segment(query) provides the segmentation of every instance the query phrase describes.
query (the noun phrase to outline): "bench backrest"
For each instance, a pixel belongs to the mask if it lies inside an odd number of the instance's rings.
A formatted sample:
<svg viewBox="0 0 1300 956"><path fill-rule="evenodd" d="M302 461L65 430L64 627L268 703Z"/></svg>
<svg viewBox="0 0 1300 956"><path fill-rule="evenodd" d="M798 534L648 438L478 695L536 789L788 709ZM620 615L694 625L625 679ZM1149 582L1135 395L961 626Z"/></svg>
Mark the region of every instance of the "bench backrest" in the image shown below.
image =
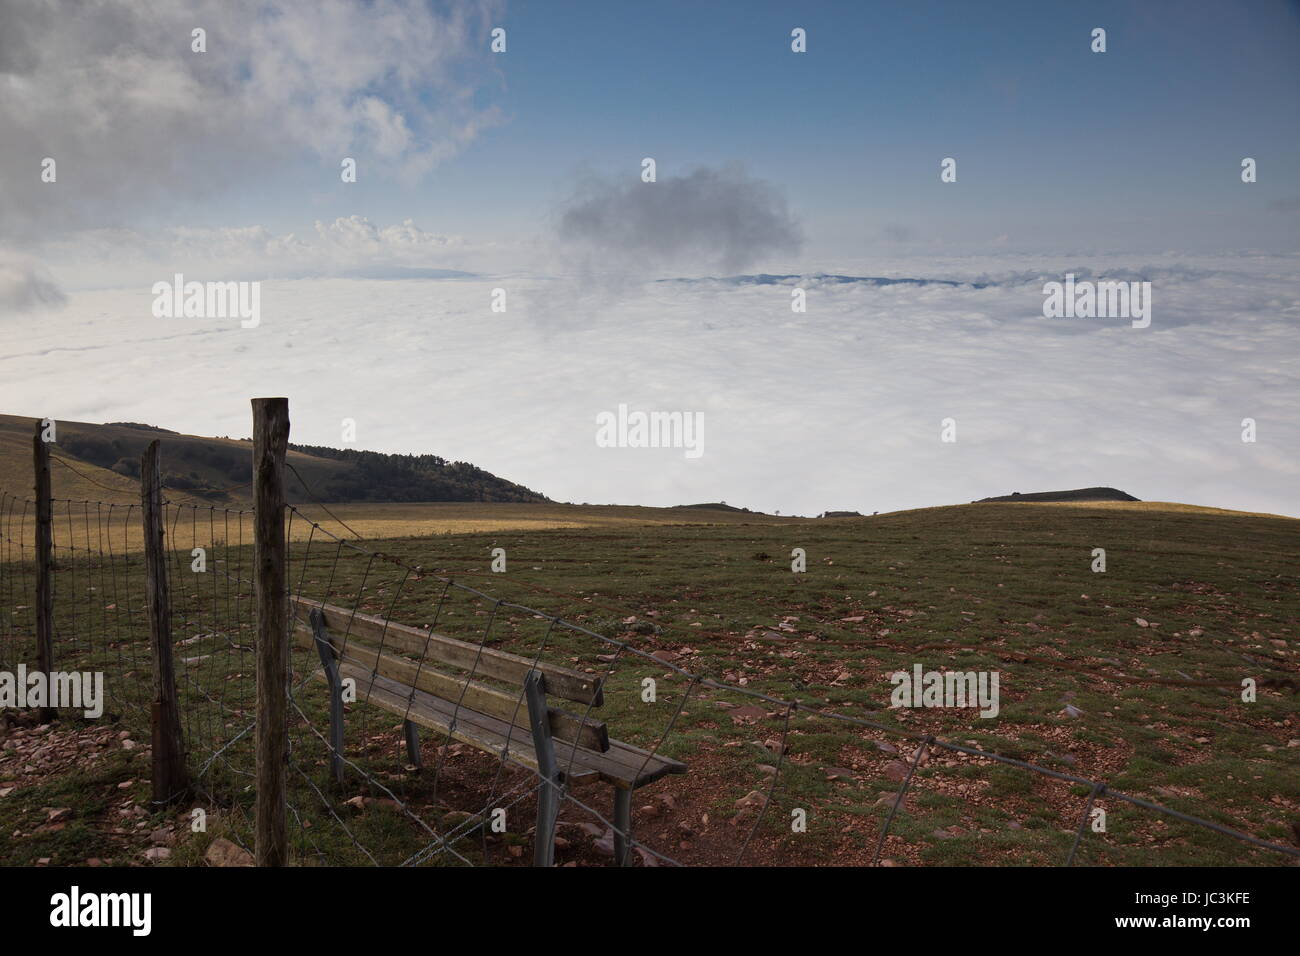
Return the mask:
<svg viewBox="0 0 1300 956"><path fill-rule="evenodd" d="M383 676L527 729L528 713L522 689L525 676L534 669L543 675L546 694L595 708L604 703L600 680L595 676L496 649L464 641L327 604L290 597L299 644L310 648L316 646L311 619L313 610L319 613L336 658L355 663ZM609 750L608 730L603 722L548 706L552 736L601 752ZM502 683L503 689L480 681L479 676Z"/></svg>

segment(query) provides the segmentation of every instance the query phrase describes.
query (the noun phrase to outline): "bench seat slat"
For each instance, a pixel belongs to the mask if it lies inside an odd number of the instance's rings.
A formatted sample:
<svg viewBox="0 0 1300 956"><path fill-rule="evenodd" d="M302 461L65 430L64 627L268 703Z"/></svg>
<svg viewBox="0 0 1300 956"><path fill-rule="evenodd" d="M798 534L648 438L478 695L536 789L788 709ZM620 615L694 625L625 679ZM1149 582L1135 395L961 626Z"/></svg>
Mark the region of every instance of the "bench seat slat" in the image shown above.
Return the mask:
<svg viewBox="0 0 1300 956"><path fill-rule="evenodd" d="M662 755L656 754L622 741L611 739L609 750L599 756L604 757L609 763L618 767L617 773L611 771L607 780L617 786L624 786L613 776L618 776L623 782L635 780L637 788L669 774L687 772L687 765ZM567 765L573 747L571 743L556 742L556 760L562 767Z"/></svg>
<svg viewBox="0 0 1300 956"><path fill-rule="evenodd" d="M572 701L599 706L603 701L599 680L594 676L493 648L460 640L342 608L291 596L290 600L296 620L310 629L310 611L317 608L324 616L325 625L333 637L349 644L359 638L374 644L394 648L485 676L521 685L528 672L535 669L545 674L547 693Z"/></svg>
<svg viewBox="0 0 1300 956"><path fill-rule="evenodd" d="M439 697L401 683L344 660L339 667L340 677L351 677L356 681L359 701L371 703L423 726L447 733L453 738L532 770L538 770L530 729L526 725L512 724L489 715L482 714ZM609 751L601 753L563 741L556 742L556 760L571 781L577 782L598 777L621 789L636 789L670 773L685 772L685 764L658 755L650 756L643 750L616 740L609 740ZM319 668L313 676L326 680Z"/></svg>
<svg viewBox="0 0 1300 956"><path fill-rule="evenodd" d="M379 651L358 641L348 642L342 661L354 663L368 673L376 669L382 675L449 701L461 700L463 706L508 722L514 722L526 716L527 708L521 693L513 695L465 677L451 676L435 669L428 663L420 665L413 661ZM548 708L552 734L557 740L577 743L586 748L603 752L609 749L608 731L604 723L589 716L584 717L556 708ZM315 639L310 629L298 623L296 629L297 643L308 649L314 648ZM342 643L337 636L329 634L337 658Z"/></svg>

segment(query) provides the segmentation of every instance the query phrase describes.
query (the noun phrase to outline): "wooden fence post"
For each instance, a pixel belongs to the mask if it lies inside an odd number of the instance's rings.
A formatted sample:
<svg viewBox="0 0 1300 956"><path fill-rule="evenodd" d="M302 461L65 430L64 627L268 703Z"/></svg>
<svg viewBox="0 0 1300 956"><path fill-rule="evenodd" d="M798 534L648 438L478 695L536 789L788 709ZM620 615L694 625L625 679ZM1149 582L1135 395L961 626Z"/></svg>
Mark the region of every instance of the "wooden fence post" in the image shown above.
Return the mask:
<svg viewBox="0 0 1300 956"><path fill-rule="evenodd" d="M164 546L164 529L159 440L154 440L147 447L141 460L141 487L147 594L146 599L152 655L154 694L151 712L152 764L152 793L155 804L172 802L188 790L181 726L176 698L171 623L171 607Z"/></svg>
<svg viewBox="0 0 1300 956"><path fill-rule="evenodd" d="M54 665L53 654L52 535L52 510L49 448L44 436L46 422L37 420L33 441L36 503L36 605L37 669L45 674L48 688ZM40 709L39 720L48 722L58 715L56 710L47 706Z"/></svg>
<svg viewBox="0 0 1300 956"><path fill-rule="evenodd" d="M289 662L286 548L284 520L285 493L283 472L289 433L288 398L256 398L252 400L253 418L253 465L255 502L254 573L257 622L256 643L256 777L255 858L258 866L284 866L287 860L286 800L288 680Z"/></svg>

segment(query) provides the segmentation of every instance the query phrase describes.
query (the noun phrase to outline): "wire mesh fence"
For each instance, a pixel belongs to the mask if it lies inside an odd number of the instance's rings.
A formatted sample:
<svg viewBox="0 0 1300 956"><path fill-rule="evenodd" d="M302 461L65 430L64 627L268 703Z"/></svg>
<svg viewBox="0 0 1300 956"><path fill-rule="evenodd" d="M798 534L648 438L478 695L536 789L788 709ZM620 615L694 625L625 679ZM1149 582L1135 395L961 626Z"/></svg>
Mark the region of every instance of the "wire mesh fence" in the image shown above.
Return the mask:
<svg viewBox="0 0 1300 956"><path fill-rule="evenodd" d="M250 512L165 502L162 516L169 546L165 568L171 595L168 611L176 661L177 699L196 792L213 799L247 783L248 771L229 752L253 717L252 614L249 547L243 540ZM92 718L116 723L148 739L154 695L140 505L56 498L51 500L53 661L57 673L101 675L102 683L101 713ZM11 673L36 667L36 616L35 501L0 491L0 591L5 601L0 620L0 664ZM76 708L62 712L75 720Z"/></svg>
<svg viewBox="0 0 1300 956"><path fill-rule="evenodd" d="M35 626L36 558L34 551L34 531L28 528L34 521L34 503L28 498L14 496L6 491L0 491L0 565L3 569L3 576L0 580L0 593L5 604L0 610L0 669L17 674L19 666L34 662L36 658Z"/></svg>

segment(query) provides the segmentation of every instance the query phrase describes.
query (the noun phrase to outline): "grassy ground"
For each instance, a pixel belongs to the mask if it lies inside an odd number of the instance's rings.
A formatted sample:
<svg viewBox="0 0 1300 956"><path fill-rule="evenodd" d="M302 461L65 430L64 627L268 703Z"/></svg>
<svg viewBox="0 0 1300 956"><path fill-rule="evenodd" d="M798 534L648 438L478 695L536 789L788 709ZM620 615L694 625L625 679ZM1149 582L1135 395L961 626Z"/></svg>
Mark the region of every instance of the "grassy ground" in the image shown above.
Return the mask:
<svg viewBox="0 0 1300 956"><path fill-rule="evenodd" d="M1297 621L1300 619L1294 556L1300 550L1300 524L1290 519L1141 507L985 504L841 520L774 521L710 513L716 524L639 524L635 513L576 528L592 519L562 506L489 506L510 511L501 526L435 537L390 538L368 546L420 569L416 574L328 541L318 530L295 547L293 587L305 595L607 675L602 713L615 737L660 750L690 763L690 773L665 779L637 794L637 838L664 855L689 863L809 864L871 862L888 808L915 747L898 735L695 686L661 665L620 655L610 645L455 590L445 601L436 573L544 611L645 651L658 652L695 675L912 732L938 735L1090 780L1294 847L1300 825L1300 727L1296 727ZM31 772L26 748L0 752L0 831L23 834L1 850L4 862L76 863L115 854L114 862L142 862L146 838L170 826L173 863L194 863L218 833L247 841L247 778L251 766L245 738L224 751L204 779L214 826L207 834L189 835L175 812L152 813L137 748L123 751L117 734L92 763L70 758L59 771ZM934 752L922 758L882 858L903 865L1056 864L1066 857L1088 797L1088 788L964 755ZM237 546L213 549L221 579L186 577L188 557L173 570L189 742L196 765L251 719L247 552ZM322 687L306 684L297 696L293 837L299 862L402 862L430 840L378 790L353 773L341 791L327 785ZM408 770L396 717L359 703L348 708L348 755L434 829L528 782L524 773L497 774L496 763L468 748L424 740L425 771ZM1076 862L1095 865L1283 864L1291 860L1105 797L1106 833L1086 832ZM59 633L79 635L66 654L109 669L123 731L141 738L147 663L138 657L138 607L123 626L102 569L82 569L81 583L66 580L77 568L64 568L60 592L69 597ZM969 710L891 710L889 674L921 663L926 670L998 671L1001 710L988 720ZM481 834L457 846L473 862L527 863L532 805L528 797L507 807L507 834ZM561 862L600 863L602 826L575 805L565 806ZM71 807L77 826L40 836L42 808ZM43 733L52 754L60 753L60 734L96 734L96 726L75 721ZM550 527L520 526L516 509L553 508ZM575 794L608 816L608 794L597 786ZM789 570L791 548L805 548L807 573ZM507 572L490 572L491 549L507 550ZM1254 678L1259 698L1240 699L1242 678ZM1093 573L1093 548L1105 548L1106 573ZM643 702L642 680L658 681L655 703ZM127 828L116 824L131 806L145 806ZM313 662L302 652L294 669L305 678ZM117 569L121 592L138 569ZM797 810L808 820L806 832L791 832Z"/></svg>

